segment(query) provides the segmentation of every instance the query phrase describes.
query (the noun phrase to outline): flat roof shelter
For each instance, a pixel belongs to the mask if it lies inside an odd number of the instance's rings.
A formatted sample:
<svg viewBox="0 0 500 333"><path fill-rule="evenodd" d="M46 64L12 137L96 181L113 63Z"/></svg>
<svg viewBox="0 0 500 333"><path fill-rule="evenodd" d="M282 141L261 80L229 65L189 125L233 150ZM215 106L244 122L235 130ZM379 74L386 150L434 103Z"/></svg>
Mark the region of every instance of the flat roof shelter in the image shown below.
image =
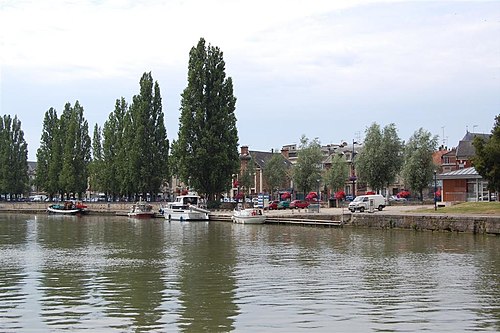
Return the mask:
<svg viewBox="0 0 500 333"><path fill-rule="evenodd" d="M465 202L490 201L490 194L488 190L488 182L482 178L475 169L474 166L444 173L437 175L437 179L442 180L442 201L449 202Z"/></svg>

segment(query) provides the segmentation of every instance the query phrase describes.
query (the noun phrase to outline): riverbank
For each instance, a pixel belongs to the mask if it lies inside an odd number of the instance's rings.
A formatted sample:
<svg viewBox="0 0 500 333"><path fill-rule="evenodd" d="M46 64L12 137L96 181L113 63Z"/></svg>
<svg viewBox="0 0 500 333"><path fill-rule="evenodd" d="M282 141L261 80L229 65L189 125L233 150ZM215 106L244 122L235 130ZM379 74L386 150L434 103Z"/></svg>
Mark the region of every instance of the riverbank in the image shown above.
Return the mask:
<svg viewBox="0 0 500 333"><path fill-rule="evenodd" d="M403 206L387 206L383 211L376 211L372 213L352 213L345 208L321 208L319 212L310 212L306 209L269 211L265 213L274 220L278 219L283 223L300 220L309 221L318 221L317 225L335 225L337 221L343 226L389 229L397 228L404 229L450 232L459 232L500 235L500 216L493 214L459 214L443 213L439 210L432 212L433 206ZM0 212L29 213L45 213L49 203L25 202L18 202L12 203L0 202ZM104 215L126 215L132 203L123 202L123 203L88 203L89 214ZM213 211L210 215L211 220L228 220L233 212L226 210ZM159 210L161 204L153 202L154 210ZM313 225L315 223L307 223Z"/></svg>

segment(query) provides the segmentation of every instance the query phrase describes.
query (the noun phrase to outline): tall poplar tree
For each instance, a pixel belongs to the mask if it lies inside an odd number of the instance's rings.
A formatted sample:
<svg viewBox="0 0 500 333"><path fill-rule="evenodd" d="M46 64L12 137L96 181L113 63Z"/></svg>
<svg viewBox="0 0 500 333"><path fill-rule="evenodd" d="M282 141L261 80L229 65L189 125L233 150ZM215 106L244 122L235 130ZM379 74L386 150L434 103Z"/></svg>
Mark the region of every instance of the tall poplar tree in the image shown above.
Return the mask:
<svg viewBox="0 0 500 333"><path fill-rule="evenodd" d="M59 178L62 195L64 192L68 198L71 193L76 197L80 198L87 188L88 179L89 173L88 169L90 161L91 147L91 142L89 134L88 123L83 115L84 109L77 100L72 108L70 102L66 104L60 120L60 131L64 134L62 156L62 169Z"/></svg>
<svg viewBox="0 0 500 333"><path fill-rule="evenodd" d="M43 122L42 135L41 133L40 145L37 151L37 168L35 182L38 187L46 191L51 199L56 193L60 192L59 179L59 173L62 165L61 161L62 151L62 142L59 127L59 119L56 110L51 107L45 114Z"/></svg>
<svg viewBox="0 0 500 333"><path fill-rule="evenodd" d="M92 144L92 160L89 166L89 171L90 175L89 180L90 190L95 191L102 191L103 185L103 174L104 176L103 159L102 139L101 135L102 131L98 124L95 124L94 128Z"/></svg>
<svg viewBox="0 0 500 333"><path fill-rule="evenodd" d="M169 147L162 108L162 102L158 83L154 81L150 72L144 73L140 81L140 94L133 97L133 102L129 110L130 114L129 120L126 124L126 131L131 137L128 163L129 167L129 178L134 187L131 189L138 194L145 194L149 192L154 201L162 183L168 174L168 153Z"/></svg>
<svg viewBox="0 0 500 333"><path fill-rule="evenodd" d="M16 115L13 119L10 115L5 115L0 118L0 192L6 195L10 194L11 198L20 196L28 189L28 182L27 145L24 137L24 133L21 128L21 123Z"/></svg>
<svg viewBox="0 0 500 333"><path fill-rule="evenodd" d="M128 114L128 106L124 98L122 97L116 100L114 111L109 116L103 127L103 180L102 178L103 186L102 190L109 195L115 196L119 194L129 194L129 188L126 186L127 182L127 162L126 164L127 148L125 145L124 138L125 120Z"/></svg>
<svg viewBox="0 0 500 333"><path fill-rule="evenodd" d="M188 73L188 84L181 96L181 115L179 121L178 141L174 147L178 150L174 153L179 164L178 172L181 179L212 200L217 195L227 190L231 183L231 176L238 171L239 166L238 151L238 135L236 126L235 107L236 99L233 94L233 86L232 79L225 74L225 64L222 51L217 47L205 45L205 41L202 37L196 46L190 50L190 55Z"/></svg>

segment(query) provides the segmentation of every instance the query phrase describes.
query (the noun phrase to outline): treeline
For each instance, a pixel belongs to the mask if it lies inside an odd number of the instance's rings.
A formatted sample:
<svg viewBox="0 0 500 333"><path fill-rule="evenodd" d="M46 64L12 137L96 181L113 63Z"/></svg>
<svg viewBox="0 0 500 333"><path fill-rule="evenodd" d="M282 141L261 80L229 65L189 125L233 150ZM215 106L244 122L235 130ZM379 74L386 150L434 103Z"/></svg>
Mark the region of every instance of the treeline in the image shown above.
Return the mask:
<svg viewBox="0 0 500 333"><path fill-rule="evenodd" d="M160 90L158 83L153 81L151 73L144 73L140 81L140 93L134 96L129 107L124 98L116 100L115 109L109 116L102 129L95 124L92 143L89 134L88 121L83 117L84 110L77 100L73 106L68 102L59 118L54 108L50 108L45 114L40 146L37 152L37 162L36 185L47 192L50 198L55 196L81 198L88 189L103 192L110 196L125 196L129 197L144 196L149 192L154 199L168 173L168 144L162 109Z"/></svg>
<svg viewBox="0 0 500 333"><path fill-rule="evenodd" d="M13 119L10 115L5 115L0 118L0 192L4 198L10 197L12 199L20 197L29 188L28 167L27 159L28 153L27 143L24 138L24 133L21 128L21 122L16 115Z"/></svg>
<svg viewBox="0 0 500 333"><path fill-rule="evenodd" d="M83 108L77 101L73 107L68 103L59 119L55 109L51 108L45 114L41 144L37 154L37 186L51 197L56 195L81 198L85 191L102 192L113 198L136 198L149 196L152 201L167 186L172 174L211 200L229 188L232 174L238 171L238 138L234 111L236 99L233 95L232 79L226 77L223 55L219 48L206 44L202 37L197 45L191 49L188 73L188 84L181 96L181 113L178 140L172 143L172 152L169 158L170 145L167 135L159 83L153 81L151 73L144 73L140 80L140 92L133 97L130 105L122 98L116 100L115 107L102 127L95 125L91 143L87 121L83 116Z"/></svg>

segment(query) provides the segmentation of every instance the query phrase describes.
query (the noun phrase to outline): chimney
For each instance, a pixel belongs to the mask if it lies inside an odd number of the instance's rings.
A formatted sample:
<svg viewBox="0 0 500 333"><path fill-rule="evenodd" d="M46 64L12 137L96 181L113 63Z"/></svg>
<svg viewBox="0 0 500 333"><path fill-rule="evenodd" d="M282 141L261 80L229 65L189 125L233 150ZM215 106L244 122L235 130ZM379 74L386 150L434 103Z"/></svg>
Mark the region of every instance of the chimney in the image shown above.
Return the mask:
<svg viewBox="0 0 500 333"><path fill-rule="evenodd" d="M283 149L282 148L281 153L285 158L286 159L288 160L289 158L289 150L287 149Z"/></svg>
<svg viewBox="0 0 500 333"><path fill-rule="evenodd" d="M249 151L248 146L241 146L240 150L240 154L243 155L248 155L249 153Z"/></svg>

